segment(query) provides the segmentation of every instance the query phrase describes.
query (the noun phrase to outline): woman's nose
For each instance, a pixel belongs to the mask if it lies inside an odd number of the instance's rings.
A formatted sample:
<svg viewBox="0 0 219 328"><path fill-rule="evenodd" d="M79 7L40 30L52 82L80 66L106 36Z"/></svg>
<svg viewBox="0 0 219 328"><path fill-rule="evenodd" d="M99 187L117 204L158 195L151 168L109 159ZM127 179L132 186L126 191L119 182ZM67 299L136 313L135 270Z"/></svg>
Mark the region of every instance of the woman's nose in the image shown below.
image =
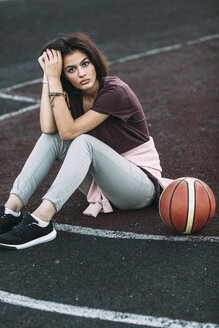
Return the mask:
<svg viewBox="0 0 219 328"><path fill-rule="evenodd" d="M78 73L79 77L83 77L87 74L86 73L83 69L84 68L78 68Z"/></svg>

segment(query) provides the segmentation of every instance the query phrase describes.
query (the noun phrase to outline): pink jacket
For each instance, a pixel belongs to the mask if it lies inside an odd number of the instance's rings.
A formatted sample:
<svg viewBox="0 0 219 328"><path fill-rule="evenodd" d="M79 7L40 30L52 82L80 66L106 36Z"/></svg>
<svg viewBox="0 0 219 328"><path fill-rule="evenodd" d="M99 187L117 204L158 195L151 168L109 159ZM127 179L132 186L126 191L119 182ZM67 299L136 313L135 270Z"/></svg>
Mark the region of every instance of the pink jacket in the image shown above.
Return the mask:
<svg viewBox="0 0 219 328"><path fill-rule="evenodd" d="M154 142L151 136L149 141L126 152L121 154L124 157L135 165L147 170L149 172L158 180L158 182L163 189L167 187L173 180L161 177L162 170L160 164L159 156L155 147ZM100 211L106 213L113 212L112 206L109 201L102 192L94 180L93 180L90 187L87 197L87 199L90 204L83 213L83 214L92 216L96 217Z"/></svg>

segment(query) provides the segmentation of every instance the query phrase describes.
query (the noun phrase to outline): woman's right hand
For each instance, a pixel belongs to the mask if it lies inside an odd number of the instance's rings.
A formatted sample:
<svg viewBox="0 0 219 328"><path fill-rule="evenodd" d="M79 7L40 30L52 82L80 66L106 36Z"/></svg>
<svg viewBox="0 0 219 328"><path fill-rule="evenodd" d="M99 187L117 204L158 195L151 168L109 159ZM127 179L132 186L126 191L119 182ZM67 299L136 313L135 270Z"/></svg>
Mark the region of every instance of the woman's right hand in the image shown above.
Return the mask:
<svg viewBox="0 0 219 328"><path fill-rule="evenodd" d="M45 65L44 54L42 54L38 59L38 61L42 70L45 76Z"/></svg>

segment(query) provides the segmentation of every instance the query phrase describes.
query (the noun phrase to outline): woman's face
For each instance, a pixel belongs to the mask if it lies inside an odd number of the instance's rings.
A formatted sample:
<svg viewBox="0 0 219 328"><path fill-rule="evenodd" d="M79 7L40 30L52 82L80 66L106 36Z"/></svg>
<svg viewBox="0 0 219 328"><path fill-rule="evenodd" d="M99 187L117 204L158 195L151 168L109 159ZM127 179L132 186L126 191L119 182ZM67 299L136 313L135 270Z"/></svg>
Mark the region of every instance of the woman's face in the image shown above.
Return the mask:
<svg viewBox="0 0 219 328"><path fill-rule="evenodd" d="M79 50L75 50L74 52L64 57L63 62L63 71L65 75L65 76L74 87L83 91L88 92L95 88L95 87L98 83L97 79L96 78L96 71L94 66L86 54Z"/></svg>

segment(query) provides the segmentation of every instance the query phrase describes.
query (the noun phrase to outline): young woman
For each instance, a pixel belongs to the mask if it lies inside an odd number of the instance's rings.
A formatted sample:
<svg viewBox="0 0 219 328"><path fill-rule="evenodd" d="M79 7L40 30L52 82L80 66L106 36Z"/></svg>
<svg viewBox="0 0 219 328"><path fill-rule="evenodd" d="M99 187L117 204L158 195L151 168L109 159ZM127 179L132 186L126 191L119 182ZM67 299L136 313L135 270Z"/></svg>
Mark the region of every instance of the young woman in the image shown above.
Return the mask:
<svg viewBox="0 0 219 328"><path fill-rule="evenodd" d="M128 85L115 76L108 76L108 67L105 57L91 40L85 35L81 33L60 35L44 47L38 60L43 72L41 105L40 110L40 121L42 134L25 164L20 174L15 181L8 200L5 205L0 207L0 246L21 249L52 240L56 237L56 232L51 222L52 218L60 209L74 192L78 188L86 196L90 204L83 214L96 216L100 211L107 212L113 211L113 207L120 209L139 209L149 206L160 193L160 186L165 187L170 181L161 177L161 169L158 155L152 139L149 134L146 120L141 106L136 96ZM23 217L21 210L27 204L30 197L48 173L55 159L62 163L59 173L37 209L32 214L28 213Z"/></svg>

